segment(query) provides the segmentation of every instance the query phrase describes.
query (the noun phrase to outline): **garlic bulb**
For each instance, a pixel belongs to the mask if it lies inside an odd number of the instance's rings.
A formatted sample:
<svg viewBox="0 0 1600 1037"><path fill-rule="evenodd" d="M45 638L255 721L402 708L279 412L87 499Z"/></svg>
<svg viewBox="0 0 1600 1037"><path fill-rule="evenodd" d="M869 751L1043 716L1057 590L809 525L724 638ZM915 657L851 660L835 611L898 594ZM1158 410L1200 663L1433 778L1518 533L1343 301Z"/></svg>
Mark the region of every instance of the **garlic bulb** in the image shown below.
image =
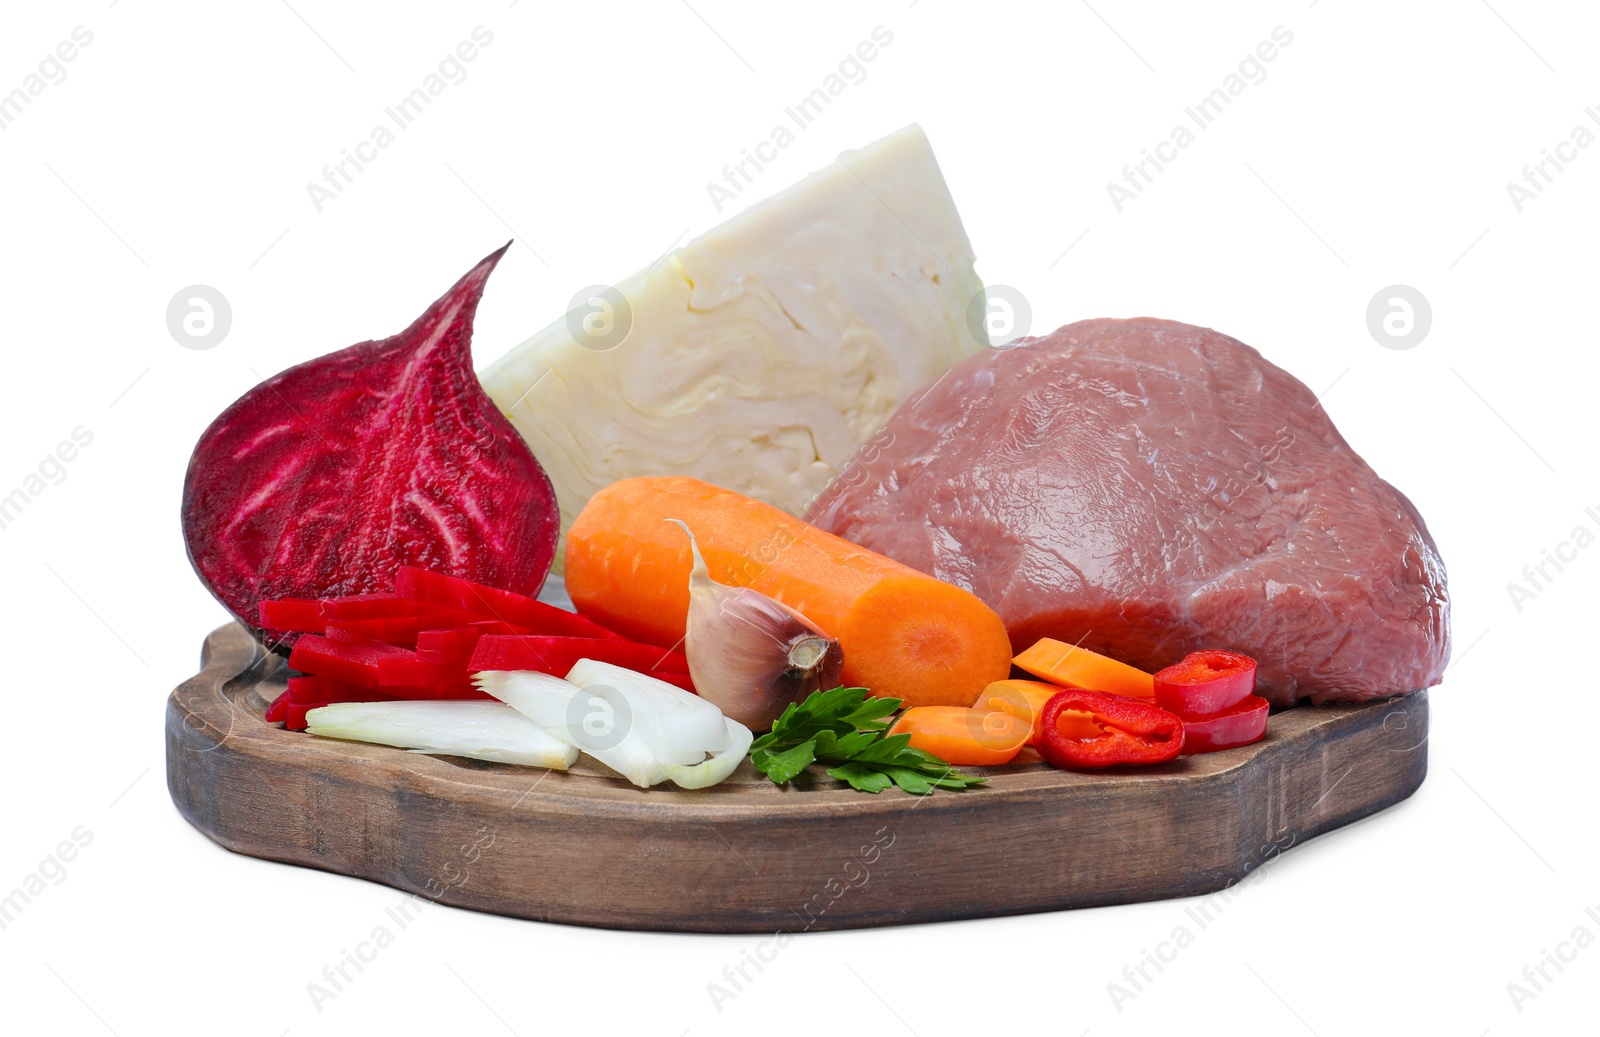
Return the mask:
<svg viewBox="0 0 1600 1037"><path fill-rule="evenodd" d="M668 519L678 524L690 538L694 564L689 579L690 599L684 649L697 693L722 709L724 714L755 731L767 731L789 704L800 701L812 692L837 687L844 659L841 645L800 613L753 589L729 586L712 579L693 533L682 520Z"/></svg>

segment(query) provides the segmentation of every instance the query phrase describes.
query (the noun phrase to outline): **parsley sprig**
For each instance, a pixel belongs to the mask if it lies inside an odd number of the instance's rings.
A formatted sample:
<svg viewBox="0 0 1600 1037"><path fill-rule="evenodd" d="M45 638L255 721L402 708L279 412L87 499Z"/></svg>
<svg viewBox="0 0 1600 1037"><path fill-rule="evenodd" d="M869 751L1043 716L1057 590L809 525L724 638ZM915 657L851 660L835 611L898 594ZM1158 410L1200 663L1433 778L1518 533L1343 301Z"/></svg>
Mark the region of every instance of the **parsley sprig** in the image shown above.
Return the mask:
<svg viewBox="0 0 1600 1037"><path fill-rule="evenodd" d="M986 782L984 777L962 774L936 755L909 746L909 734L887 735L891 722L886 719L900 709L901 699L870 697L866 688L841 687L809 696L803 702L790 705L767 733L753 741L750 752L753 765L777 784L790 781L815 761L828 765L827 774L861 791L877 793L893 785L918 796L939 789L961 789Z"/></svg>

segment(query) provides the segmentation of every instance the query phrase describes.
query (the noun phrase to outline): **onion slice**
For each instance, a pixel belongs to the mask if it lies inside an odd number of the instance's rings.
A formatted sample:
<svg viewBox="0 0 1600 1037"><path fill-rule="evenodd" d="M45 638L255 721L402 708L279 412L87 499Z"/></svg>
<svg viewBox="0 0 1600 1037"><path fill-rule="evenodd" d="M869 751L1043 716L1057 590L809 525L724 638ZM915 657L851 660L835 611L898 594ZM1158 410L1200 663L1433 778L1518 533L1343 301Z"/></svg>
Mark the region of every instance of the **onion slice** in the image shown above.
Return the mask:
<svg viewBox="0 0 1600 1037"><path fill-rule="evenodd" d="M501 702L459 701L395 701L334 703L307 712L307 731L312 735L393 746L425 754L458 756L504 763L564 770L577 760L578 750L542 726Z"/></svg>
<svg viewBox="0 0 1600 1037"><path fill-rule="evenodd" d="M750 729L730 718L725 718L730 738L730 745L701 763L686 765L676 765L668 768L668 775L675 784L684 789L700 789L716 785L731 775L748 752L754 736Z"/></svg>
<svg viewBox="0 0 1600 1037"><path fill-rule="evenodd" d="M607 696L616 694L608 687L590 691L555 676L531 671L482 671L475 676L477 686L577 749L588 754L640 787L648 787L667 779L668 774L650 745L631 729L634 712L624 698L621 709Z"/></svg>
<svg viewBox="0 0 1600 1037"><path fill-rule="evenodd" d="M582 731L573 731L574 726L580 728L584 715L582 708L573 704L583 689L556 676L533 671L480 671L474 675L474 682L480 689L575 747L581 748Z"/></svg>
<svg viewBox="0 0 1600 1037"><path fill-rule="evenodd" d="M753 736L749 729L724 716L715 705L665 682L617 666L586 659L575 664L566 679L529 671L482 671L474 676L477 686L640 787L649 787L670 779L684 788L704 788L728 778L747 752Z"/></svg>
<svg viewBox="0 0 1600 1037"><path fill-rule="evenodd" d="M712 702L658 679L611 664L581 658L570 670L566 680L607 703L614 710L614 727L639 736L657 760L668 765L692 764L702 761L708 752L722 751L731 741L722 710Z"/></svg>

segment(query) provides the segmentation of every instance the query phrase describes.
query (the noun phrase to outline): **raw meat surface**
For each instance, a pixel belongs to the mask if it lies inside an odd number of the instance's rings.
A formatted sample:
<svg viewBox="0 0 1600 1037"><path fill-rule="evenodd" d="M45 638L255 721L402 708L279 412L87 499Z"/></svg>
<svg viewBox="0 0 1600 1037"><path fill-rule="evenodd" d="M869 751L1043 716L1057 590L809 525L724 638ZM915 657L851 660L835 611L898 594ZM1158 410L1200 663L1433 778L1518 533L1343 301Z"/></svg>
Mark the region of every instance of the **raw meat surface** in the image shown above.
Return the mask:
<svg viewBox="0 0 1600 1037"><path fill-rule="evenodd" d="M1361 701L1437 684L1448 659L1449 621L1444 565L1420 515L1403 494L1378 477L1341 437L1306 386L1238 341L1208 329L1168 321L1093 319L964 360L904 405L810 509L808 520L851 541L974 592L1002 615L1016 650L1046 636L1078 644L1154 672L1201 648L1235 649L1258 659L1258 693L1276 703Z"/></svg>

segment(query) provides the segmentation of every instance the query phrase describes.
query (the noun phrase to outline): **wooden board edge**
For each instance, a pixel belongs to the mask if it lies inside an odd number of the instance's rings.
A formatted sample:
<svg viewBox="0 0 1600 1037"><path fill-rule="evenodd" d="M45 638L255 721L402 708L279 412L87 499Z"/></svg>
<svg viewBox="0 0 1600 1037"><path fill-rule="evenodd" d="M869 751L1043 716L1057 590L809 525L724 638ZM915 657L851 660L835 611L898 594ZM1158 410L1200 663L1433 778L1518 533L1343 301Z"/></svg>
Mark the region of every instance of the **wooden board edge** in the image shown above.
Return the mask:
<svg viewBox="0 0 1600 1037"><path fill-rule="evenodd" d="M1405 800L1426 780L1428 697L1424 692L1390 701L1381 713L1371 709L1330 736L1326 752L1353 738L1372 742L1375 728L1384 736L1367 749L1402 754L1381 772L1388 778L1362 795L1361 776L1335 800L1329 796L1350 777L1331 775L1333 786L1320 794L1338 810L1308 815L1289 802L1330 784L1326 774L1316 787L1295 778L1282 747L1253 756L1248 764L1222 769L1202 779L1219 800L1244 795L1252 784L1266 782L1268 803L1263 823L1242 827L1237 845L1208 866L1185 870L1177 881L1140 887L1051 892L1036 901L994 906L967 904L947 910L928 905L911 912L864 900L813 920L807 932L990 917L1214 893L1234 886L1284 850L1278 846L1285 832L1293 832L1292 847ZM179 754L220 752L230 733L185 706L190 695L220 692L234 681L259 679L243 669L264 658L244 629L232 624L208 636L202 655L202 671L172 692L167 711L168 787L179 813L210 839L234 852L366 878L445 904L517 917L609 928L730 933L775 933L789 924L781 910L726 915L701 911L618 914L605 910L541 909L473 889L433 889L403 867L380 867L374 862L329 859L332 837L302 848L273 836L291 836L296 825L264 789L259 810L226 817L209 789L196 787ZM904 817L904 805L851 793L865 818ZM986 809L961 796L928 801L924 817ZM1036 818L1051 793L1022 791L1007 796L1029 804ZM225 781L221 755L208 762L204 772ZM630 821L646 826L663 821L647 811ZM734 810L726 820L731 824L750 820ZM397 785L396 797L416 794ZM1281 824L1294 813L1294 825ZM463 777L463 788L476 787Z"/></svg>

